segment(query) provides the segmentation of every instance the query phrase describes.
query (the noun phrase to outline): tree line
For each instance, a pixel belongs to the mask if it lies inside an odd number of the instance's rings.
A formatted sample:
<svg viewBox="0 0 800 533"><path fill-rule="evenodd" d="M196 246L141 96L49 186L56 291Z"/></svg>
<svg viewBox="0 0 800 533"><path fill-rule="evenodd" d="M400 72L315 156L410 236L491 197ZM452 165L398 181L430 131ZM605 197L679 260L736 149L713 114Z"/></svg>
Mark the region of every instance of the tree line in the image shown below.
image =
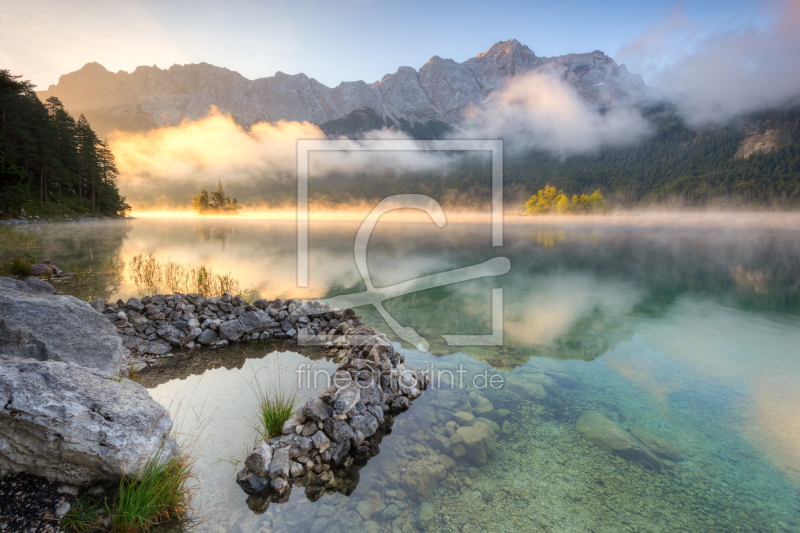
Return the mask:
<svg viewBox="0 0 800 533"><path fill-rule="evenodd" d="M113 154L105 140L99 139L82 114L76 121L67 111L57 97L51 97L42 103L34 91L35 85L4 69L0 71L0 112L2 116L2 128L0 132L0 217L5 218L22 214L40 213L109 215L123 214L130 208L120 194L116 181L118 174Z"/></svg>

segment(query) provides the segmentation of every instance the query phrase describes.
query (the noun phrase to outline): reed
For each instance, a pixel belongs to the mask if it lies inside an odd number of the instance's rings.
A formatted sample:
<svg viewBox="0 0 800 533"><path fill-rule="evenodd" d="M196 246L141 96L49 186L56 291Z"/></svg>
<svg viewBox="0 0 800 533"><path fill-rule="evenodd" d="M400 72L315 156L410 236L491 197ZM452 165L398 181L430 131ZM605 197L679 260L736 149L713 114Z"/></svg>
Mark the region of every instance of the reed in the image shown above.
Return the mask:
<svg viewBox="0 0 800 533"><path fill-rule="evenodd" d="M258 293L253 286L243 287L240 282L229 273L223 274L216 274L211 268L204 265L194 268L189 268L169 258L160 261L152 252L146 255L140 254L133 257L129 264L129 274L131 279L136 285L141 295L153 295L163 291L168 292L199 293L207 297L220 296L225 292L235 295L239 294L250 304L258 298Z"/></svg>

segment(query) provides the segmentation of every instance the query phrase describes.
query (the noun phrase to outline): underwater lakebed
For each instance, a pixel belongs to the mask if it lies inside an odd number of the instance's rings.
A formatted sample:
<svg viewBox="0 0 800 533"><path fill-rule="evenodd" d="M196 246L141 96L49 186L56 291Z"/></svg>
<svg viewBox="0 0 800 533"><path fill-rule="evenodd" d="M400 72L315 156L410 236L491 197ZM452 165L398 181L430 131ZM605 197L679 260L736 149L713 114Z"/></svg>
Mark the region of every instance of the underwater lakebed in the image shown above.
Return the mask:
<svg viewBox="0 0 800 533"><path fill-rule="evenodd" d="M343 483L313 502L296 486L287 502L259 506L236 485L234 463L252 443L256 397L248 383L269 376L294 386L301 363L322 370L334 364L288 345L265 348L247 345L235 363L211 364L222 352L192 355L207 362L148 384L148 370L141 377L155 399L180 411L175 419L185 433L199 433L202 445L194 507L202 531L514 531L800 531L800 226L796 217L776 215L730 224L712 219L631 218L624 223L510 221L507 217L504 247L491 248L491 229L487 224L378 223L366 259L375 286L385 286L503 256L513 265L507 274L407 294L383 302L390 315L431 342L428 353L400 342L373 307L356 308L365 322L388 334L411 368L463 371L463 390L439 381L396 418L375 456ZM82 225L68 251L57 247L57 224L36 229L53 262L68 264L81 254L100 260L111 254L122 264L141 252L211 266L255 285L262 297L329 297L365 290L352 253L357 224L311 222L310 287L297 290L294 222L248 219L150 219ZM504 290L503 346L449 346L441 335L492 334L491 293L496 287ZM486 454L459 452L458 428L474 426L480 418L493 436L479 436ZM102 295L108 299L140 294L124 268ZM496 375L503 377L503 387L473 387L472 377ZM597 445L627 441L631 448L612 454ZM300 387L300 401L320 388ZM200 418L183 417L190 405Z"/></svg>

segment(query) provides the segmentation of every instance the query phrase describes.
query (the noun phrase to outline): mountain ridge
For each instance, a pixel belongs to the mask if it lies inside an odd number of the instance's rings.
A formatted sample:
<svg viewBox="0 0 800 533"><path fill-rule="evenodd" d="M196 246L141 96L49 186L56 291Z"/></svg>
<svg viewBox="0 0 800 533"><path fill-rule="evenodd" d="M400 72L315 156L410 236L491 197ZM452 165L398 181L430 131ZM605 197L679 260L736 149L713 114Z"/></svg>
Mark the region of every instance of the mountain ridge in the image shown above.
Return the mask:
<svg viewBox="0 0 800 533"><path fill-rule="evenodd" d="M241 125L247 127L257 122L304 121L319 124L345 118L352 112L371 109L387 123L426 123L431 120L457 125L469 107L481 105L489 95L516 75L547 68L570 84L588 102L597 108L631 104L645 99L649 89L639 75L630 73L601 51L542 58L515 39L496 43L484 52L461 63L434 55L420 70L405 65L370 84L360 80L329 87L302 73L291 75L278 71L274 76L249 80L237 72L205 63L174 65L166 69L150 66L138 66L133 72L119 71L114 74L98 63L88 63L77 71L60 76L58 83L38 93L41 99L56 95L73 114L84 113L99 130L137 130L176 125L186 119L195 120L206 116L212 105L229 114Z"/></svg>

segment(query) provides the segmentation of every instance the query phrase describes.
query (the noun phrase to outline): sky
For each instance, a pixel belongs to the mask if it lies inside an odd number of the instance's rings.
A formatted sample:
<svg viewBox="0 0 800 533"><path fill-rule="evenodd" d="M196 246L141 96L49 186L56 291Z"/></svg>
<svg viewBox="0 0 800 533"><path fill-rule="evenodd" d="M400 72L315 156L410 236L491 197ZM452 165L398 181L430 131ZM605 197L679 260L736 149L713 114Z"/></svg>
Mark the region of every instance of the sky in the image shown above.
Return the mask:
<svg viewBox="0 0 800 533"><path fill-rule="evenodd" d="M0 0L0 66L33 81L41 90L58 81L59 76L96 61L112 71L132 71L137 65L156 65L164 69L173 64L204 62L232 69L251 79L270 76L280 71L291 74L302 72L331 87L343 81L363 80L370 83L403 66L420 67L434 55L463 61L484 51L496 42L515 38L542 56L601 50L643 76L648 84L658 85L673 65L696 52L716 36L756 32L780 22L780 2L759 2L738 0L697 2L622 1L510 2L464 0L456 2L358 0L277 2L273 1L172 1Z"/></svg>

